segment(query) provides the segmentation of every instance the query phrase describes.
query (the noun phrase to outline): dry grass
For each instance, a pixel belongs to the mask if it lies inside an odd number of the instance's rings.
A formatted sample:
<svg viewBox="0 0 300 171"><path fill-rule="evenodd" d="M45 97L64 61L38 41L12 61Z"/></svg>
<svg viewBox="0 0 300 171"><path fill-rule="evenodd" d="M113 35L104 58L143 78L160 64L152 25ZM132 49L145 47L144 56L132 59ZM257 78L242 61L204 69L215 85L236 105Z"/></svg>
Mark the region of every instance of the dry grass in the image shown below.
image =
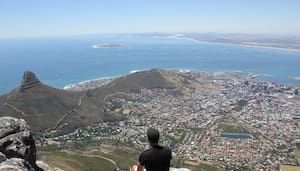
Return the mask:
<svg viewBox="0 0 300 171"><path fill-rule="evenodd" d="M296 166L285 165L281 165L280 167L280 171L300 171L300 167Z"/></svg>
<svg viewBox="0 0 300 171"><path fill-rule="evenodd" d="M83 156L79 154L78 155L74 154L70 154L63 152L59 151L55 151L53 152L43 152L38 155L40 155L42 160L43 160L51 166L53 167L57 167L67 171L67 170L78 171L86 170L93 171L114 171L115 167L113 164L106 160L96 157L91 157Z"/></svg>

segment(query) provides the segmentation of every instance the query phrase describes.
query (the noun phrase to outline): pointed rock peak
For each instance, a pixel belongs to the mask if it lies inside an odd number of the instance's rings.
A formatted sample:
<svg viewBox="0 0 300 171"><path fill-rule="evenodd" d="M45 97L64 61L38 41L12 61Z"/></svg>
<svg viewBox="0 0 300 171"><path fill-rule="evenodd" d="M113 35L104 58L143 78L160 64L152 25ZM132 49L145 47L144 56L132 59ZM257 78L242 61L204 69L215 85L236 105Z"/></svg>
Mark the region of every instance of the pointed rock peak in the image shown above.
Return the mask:
<svg viewBox="0 0 300 171"><path fill-rule="evenodd" d="M20 91L23 92L34 87L42 85L41 84L41 83L38 79L33 72L29 71L25 71L23 77L22 83L20 87Z"/></svg>

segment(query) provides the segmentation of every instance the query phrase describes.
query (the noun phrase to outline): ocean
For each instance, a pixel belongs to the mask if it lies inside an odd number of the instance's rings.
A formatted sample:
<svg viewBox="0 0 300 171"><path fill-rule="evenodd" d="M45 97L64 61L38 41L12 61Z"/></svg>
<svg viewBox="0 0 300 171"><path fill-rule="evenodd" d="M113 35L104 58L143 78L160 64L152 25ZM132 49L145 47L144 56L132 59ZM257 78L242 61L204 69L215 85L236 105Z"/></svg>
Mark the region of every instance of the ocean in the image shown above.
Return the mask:
<svg viewBox="0 0 300 171"><path fill-rule="evenodd" d="M238 45L206 42L195 41L190 39L182 39L171 37L165 35L145 34L112 34L108 35L93 35L62 37L44 38L0 39L0 94L5 94L20 85L24 71L29 70L34 72L42 82L58 88L62 88L66 85L86 80L104 77L116 76L128 74L131 70L142 70L154 68L171 69L185 69L210 72L235 71L242 71L270 75L267 77L262 77L259 79L280 83L296 85L300 85L300 51L285 50L269 48L254 47L250 47ZM116 44L121 47L109 48L92 48L96 44Z"/></svg>

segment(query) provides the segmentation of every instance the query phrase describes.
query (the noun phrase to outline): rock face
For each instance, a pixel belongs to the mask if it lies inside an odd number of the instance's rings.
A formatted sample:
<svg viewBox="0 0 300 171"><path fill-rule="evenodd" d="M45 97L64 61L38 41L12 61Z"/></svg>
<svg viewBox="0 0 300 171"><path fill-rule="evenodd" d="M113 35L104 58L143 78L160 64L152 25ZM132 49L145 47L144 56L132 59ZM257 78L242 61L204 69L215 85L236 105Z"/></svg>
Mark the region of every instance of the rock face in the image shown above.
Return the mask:
<svg viewBox="0 0 300 171"><path fill-rule="evenodd" d="M27 170L41 170L36 164L36 152L35 143L31 134L29 127L23 119L18 119L10 117L0 117L0 162L2 159L2 163L0 165L0 170L5 170L4 168L16 167L16 168L23 167L27 168Z"/></svg>
<svg viewBox="0 0 300 171"><path fill-rule="evenodd" d="M192 171L190 169L184 168L170 168L170 171Z"/></svg>
<svg viewBox="0 0 300 171"><path fill-rule="evenodd" d="M0 170L3 171L35 171L34 167L33 169L32 167L26 160L18 158L13 158L9 159L1 163L0 164Z"/></svg>
<svg viewBox="0 0 300 171"><path fill-rule="evenodd" d="M0 163L6 160L7 160L6 156L2 153L0 151Z"/></svg>
<svg viewBox="0 0 300 171"><path fill-rule="evenodd" d="M29 71L25 71L23 77L22 83L20 87L20 91L23 92L34 87L40 86L41 84L41 83L38 79L33 72Z"/></svg>
<svg viewBox="0 0 300 171"><path fill-rule="evenodd" d="M37 163L36 161L37 165L45 171L65 171L61 169L56 167L53 168L51 167L47 164L42 161L37 161Z"/></svg>

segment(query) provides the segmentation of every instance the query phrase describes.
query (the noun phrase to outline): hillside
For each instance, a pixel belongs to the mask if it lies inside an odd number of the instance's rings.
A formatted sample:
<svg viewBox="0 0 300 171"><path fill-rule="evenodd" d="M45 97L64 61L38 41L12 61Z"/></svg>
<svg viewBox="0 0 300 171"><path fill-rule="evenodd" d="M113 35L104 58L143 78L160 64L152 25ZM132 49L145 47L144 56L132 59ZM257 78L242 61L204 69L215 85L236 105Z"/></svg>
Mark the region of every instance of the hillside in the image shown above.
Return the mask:
<svg viewBox="0 0 300 171"><path fill-rule="evenodd" d="M184 86L189 86L188 78L185 78L184 76L177 73L164 70L154 69L151 70L138 72L131 74L118 78L106 85L102 87L97 88L92 91L92 95L93 94L99 97L105 97L106 95L118 92L122 92L127 93L131 92L138 93L143 89L153 89L157 88L166 89L170 92L175 92L181 94Z"/></svg>
<svg viewBox="0 0 300 171"><path fill-rule="evenodd" d="M183 85L188 85L187 78L175 73L162 70L150 70L148 71L139 72L117 78L105 86L96 88L87 92L73 92L54 88L44 84L36 77L34 73L27 71L24 74L22 82L20 86L9 93L0 97L0 116L11 116L25 119L35 132L49 130L63 129L65 131L69 131L81 126L85 126L94 123L103 121L107 119L111 120L112 119L109 115L104 113L102 108L107 98L120 95L127 95L133 92L138 93L143 89L165 88L174 94L183 94Z"/></svg>
<svg viewBox="0 0 300 171"><path fill-rule="evenodd" d="M8 94L2 97L0 108L1 116L6 115L26 119L35 132L36 131L53 128L58 121L63 115L71 110L77 106L78 99L82 93L78 93L68 92L53 88L46 85L40 82L32 72L26 71L23 77L22 84L17 88Z"/></svg>

